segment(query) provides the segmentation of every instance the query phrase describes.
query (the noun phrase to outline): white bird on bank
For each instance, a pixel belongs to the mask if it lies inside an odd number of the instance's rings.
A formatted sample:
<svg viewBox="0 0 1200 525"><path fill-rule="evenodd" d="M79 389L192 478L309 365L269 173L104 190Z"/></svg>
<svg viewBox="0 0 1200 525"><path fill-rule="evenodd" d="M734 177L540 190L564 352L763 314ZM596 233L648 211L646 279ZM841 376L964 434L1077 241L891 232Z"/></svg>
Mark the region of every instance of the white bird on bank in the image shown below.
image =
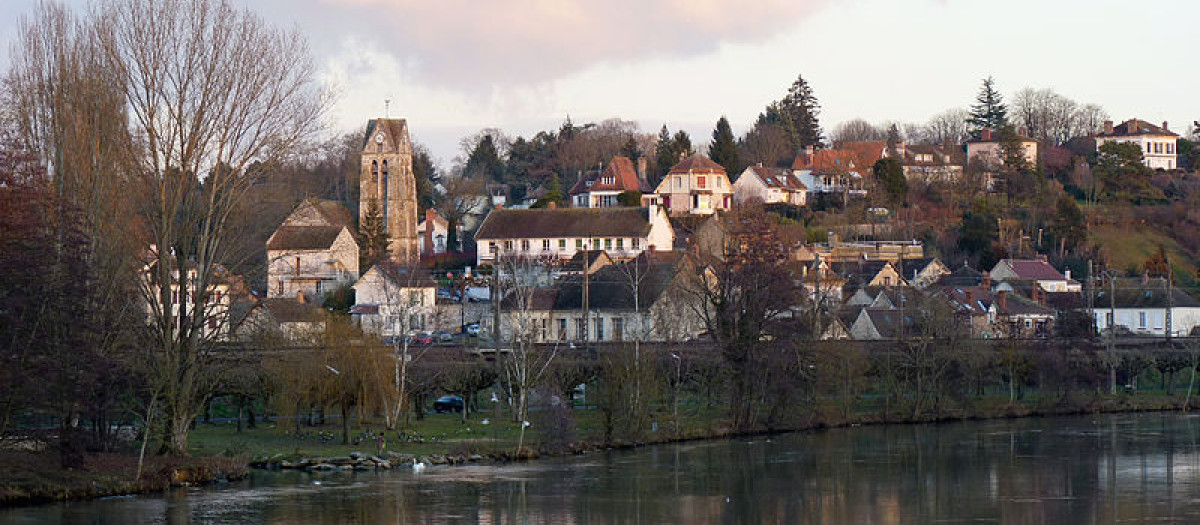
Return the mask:
<svg viewBox="0 0 1200 525"><path fill-rule="evenodd" d="M424 471L428 466L423 462L418 462L415 457L412 460L413 464L412 465L412 469L414 473L420 473Z"/></svg>

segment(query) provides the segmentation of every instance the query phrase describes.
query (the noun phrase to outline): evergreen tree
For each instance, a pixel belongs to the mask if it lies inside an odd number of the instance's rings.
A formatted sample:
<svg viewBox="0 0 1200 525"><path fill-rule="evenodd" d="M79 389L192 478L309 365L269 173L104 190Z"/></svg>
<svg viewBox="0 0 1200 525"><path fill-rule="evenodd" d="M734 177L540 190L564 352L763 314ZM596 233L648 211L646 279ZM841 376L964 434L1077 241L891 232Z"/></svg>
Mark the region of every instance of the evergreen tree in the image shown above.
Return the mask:
<svg viewBox="0 0 1200 525"><path fill-rule="evenodd" d="M729 123L726 117L722 116L717 122L712 135L712 141L708 148L708 157L725 168L727 174L733 175L739 173L742 168L739 157L738 149Z"/></svg>
<svg viewBox="0 0 1200 525"><path fill-rule="evenodd" d="M987 129L998 130L1007 123L1007 109L999 92L994 88L994 79L990 76L983 80L983 84L976 98L976 103L972 105L967 122L973 137L980 137L982 130Z"/></svg>
<svg viewBox="0 0 1200 525"><path fill-rule="evenodd" d="M691 155L695 153L690 138L690 136L686 131L678 130L673 136L672 140L673 144L673 149L676 161L671 164L673 165L683 158Z"/></svg>
<svg viewBox="0 0 1200 525"><path fill-rule="evenodd" d="M359 243L361 247L360 256L360 269L364 272L376 263L386 258L389 240L378 199L370 198L367 203L367 209L359 225Z"/></svg>
<svg viewBox="0 0 1200 525"><path fill-rule="evenodd" d="M902 164L899 159L892 157L885 157L877 161L873 167L873 174L884 191L889 205L895 207L903 205L906 200L908 188Z"/></svg>
<svg viewBox="0 0 1200 525"><path fill-rule="evenodd" d="M677 163L679 159L674 149L674 142L670 133L665 123L661 129L658 138L656 149L656 156L654 169L650 175L648 182L652 188L655 188L666 175L672 166Z"/></svg>
<svg viewBox="0 0 1200 525"><path fill-rule="evenodd" d="M889 156L897 158L901 157L899 148L903 141L897 125L893 122L887 131L886 143L887 145L887 152Z"/></svg>
<svg viewBox="0 0 1200 525"><path fill-rule="evenodd" d="M636 162L640 158L644 156L644 152L642 152L634 136L630 136L626 142L623 145L621 149L621 155L626 157Z"/></svg>
<svg viewBox="0 0 1200 525"><path fill-rule="evenodd" d="M490 134L484 136L472 151L464 168L464 175L471 178L482 177L486 180L502 183L505 170L504 164L500 158L493 138Z"/></svg>
<svg viewBox="0 0 1200 525"><path fill-rule="evenodd" d="M797 150L810 146L817 150L824 147L822 136L823 132L820 126L818 116L820 108L814 93L802 76L798 76L783 99L773 102L759 115L757 124L774 124L785 130L788 134L793 149Z"/></svg>
<svg viewBox="0 0 1200 525"><path fill-rule="evenodd" d="M433 181L437 178L436 169L428 150L417 143L414 147L413 158L413 169L419 209L419 213L423 213L427 209L434 206L435 202Z"/></svg>

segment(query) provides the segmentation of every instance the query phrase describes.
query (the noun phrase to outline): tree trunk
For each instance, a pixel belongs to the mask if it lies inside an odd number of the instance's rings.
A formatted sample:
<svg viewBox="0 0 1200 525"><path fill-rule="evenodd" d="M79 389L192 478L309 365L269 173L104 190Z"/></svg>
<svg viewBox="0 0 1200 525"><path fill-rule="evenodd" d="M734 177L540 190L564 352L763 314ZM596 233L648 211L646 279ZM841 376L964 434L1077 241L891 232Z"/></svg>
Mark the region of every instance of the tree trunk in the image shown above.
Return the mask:
<svg viewBox="0 0 1200 525"><path fill-rule="evenodd" d="M343 436L342 445L349 445L349 438L350 430L349 417L350 413L348 404L344 402L341 405L342 424Z"/></svg>

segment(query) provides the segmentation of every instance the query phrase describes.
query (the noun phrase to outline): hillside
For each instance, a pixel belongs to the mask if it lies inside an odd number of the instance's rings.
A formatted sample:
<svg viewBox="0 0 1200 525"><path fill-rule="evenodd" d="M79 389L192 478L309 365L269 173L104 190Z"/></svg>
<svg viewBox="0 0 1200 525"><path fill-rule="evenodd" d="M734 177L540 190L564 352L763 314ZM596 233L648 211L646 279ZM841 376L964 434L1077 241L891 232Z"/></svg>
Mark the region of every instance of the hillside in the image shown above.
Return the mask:
<svg viewBox="0 0 1200 525"><path fill-rule="evenodd" d="M1108 264L1113 268L1127 271L1135 269L1140 272L1146 260L1151 257L1162 247L1169 259L1178 284L1193 293L1200 289L1200 283L1197 279L1197 270L1200 266L1194 255L1168 235L1153 228L1127 225L1095 225L1090 232L1090 242L1101 248L1102 255L1108 259Z"/></svg>

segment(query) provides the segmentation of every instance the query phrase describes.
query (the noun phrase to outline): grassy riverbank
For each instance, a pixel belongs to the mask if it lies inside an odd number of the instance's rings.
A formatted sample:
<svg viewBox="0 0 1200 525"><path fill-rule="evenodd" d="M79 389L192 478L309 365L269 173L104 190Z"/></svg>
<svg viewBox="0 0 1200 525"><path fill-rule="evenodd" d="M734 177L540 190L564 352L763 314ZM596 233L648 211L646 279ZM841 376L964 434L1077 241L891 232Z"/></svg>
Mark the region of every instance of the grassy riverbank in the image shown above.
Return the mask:
<svg viewBox="0 0 1200 525"><path fill-rule="evenodd" d="M79 469L61 469L59 452L52 447L40 452L8 450L0 453L0 506L160 491L174 485L204 483L246 476L252 461L326 457L346 457L355 452L371 455L379 453L378 433L386 438L384 454L432 458L450 458L451 464L466 459L497 461L675 441L727 437L732 435L726 408L688 401L680 406L676 420L674 407L664 406L652 410L649 426L638 435L616 439L606 435L603 411L577 408L566 413L568 429L542 419L522 433L521 425L490 413L470 414L465 420L460 414L432 414L411 421L405 430L384 430L381 420L354 420L349 444L342 444L341 422L331 418L323 425L303 425L298 436L289 420L278 419L238 431L235 423L200 424L192 435L191 458L148 457L141 479L136 479L136 455L132 453L88 454ZM967 404L948 405L912 418L904 404L885 408L883 398L866 398L848 406L834 401L816 402L804 408L805 417L793 419L790 424L758 429L764 433L861 424L887 424L1101 412L1173 410L1181 408L1184 398L1160 393L1142 393L1093 396L1065 400L1031 395L1011 405L1005 395L984 395Z"/></svg>

